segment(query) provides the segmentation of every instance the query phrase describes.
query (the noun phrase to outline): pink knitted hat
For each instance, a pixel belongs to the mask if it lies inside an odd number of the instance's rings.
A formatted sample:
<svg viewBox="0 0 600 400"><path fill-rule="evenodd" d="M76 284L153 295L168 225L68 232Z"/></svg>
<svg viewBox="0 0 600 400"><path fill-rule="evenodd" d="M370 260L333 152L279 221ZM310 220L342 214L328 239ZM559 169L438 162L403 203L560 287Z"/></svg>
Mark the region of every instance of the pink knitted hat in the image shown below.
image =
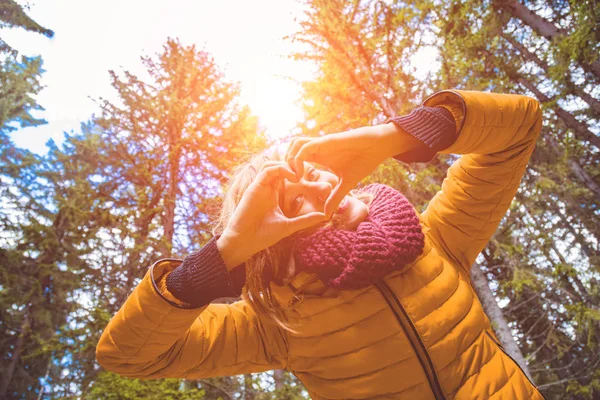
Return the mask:
<svg viewBox="0 0 600 400"><path fill-rule="evenodd" d="M398 191L386 185L380 184L371 184L364 189L375 195L366 219L360 223L355 231L339 229L323 228L305 238L299 239L295 255L296 266L301 270L316 273L326 285L342 289L356 289L370 285L394 270L399 269L415 260L422 252L424 245L424 238L416 211L407 199Z"/></svg>

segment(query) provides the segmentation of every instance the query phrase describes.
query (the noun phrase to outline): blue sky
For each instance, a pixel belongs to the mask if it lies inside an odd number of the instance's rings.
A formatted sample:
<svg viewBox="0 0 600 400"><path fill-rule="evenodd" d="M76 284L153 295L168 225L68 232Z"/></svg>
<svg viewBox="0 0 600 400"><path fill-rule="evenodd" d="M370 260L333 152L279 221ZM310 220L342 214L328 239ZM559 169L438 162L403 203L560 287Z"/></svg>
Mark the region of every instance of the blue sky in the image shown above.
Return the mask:
<svg viewBox="0 0 600 400"><path fill-rule="evenodd" d="M22 129L12 133L12 139L17 145L39 153L46 152L45 143L51 138L60 144L64 132L78 131L80 122L88 119L98 110L92 99L104 98L115 99L115 93L110 85L108 70L124 68L143 76L140 56L157 54L168 37L178 37L184 45L195 44L208 50L225 72L227 79L239 81L242 87L242 101L250 106L272 137L287 135L301 117L301 112L295 101L299 96L299 86L285 76L300 81L310 79L312 71L310 65L288 59L284 56L293 50L292 44L282 38L298 29L294 18L301 16L301 6L296 0L263 0L176 1L104 0L54 0L30 2L29 15L44 27L54 30L55 35L52 39L20 29L1 30L0 34L5 41L25 55L42 55L44 62L43 89L37 100L46 110L36 115L45 118L49 123L39 127Z"/></svg>

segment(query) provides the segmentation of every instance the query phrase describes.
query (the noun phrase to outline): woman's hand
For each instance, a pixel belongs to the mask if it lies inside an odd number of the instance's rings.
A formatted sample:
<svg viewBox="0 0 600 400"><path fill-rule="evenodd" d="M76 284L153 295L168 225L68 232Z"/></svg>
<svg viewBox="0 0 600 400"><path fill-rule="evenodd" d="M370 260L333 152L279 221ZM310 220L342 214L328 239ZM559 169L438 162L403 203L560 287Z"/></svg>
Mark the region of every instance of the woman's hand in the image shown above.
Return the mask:
<svg viewBox="0 0 600 400"><path fill-rule="evenodd" d="M326 220L325 214L317 212L310 213L293 218L289 218L284 215L279 205L279 190L283 185L284 178L297 183L298 178L286 163L281 161L269 161L263 165L254 180L243 194L223 233L217 242L220 251L228 268L232 268L242 263L256 253L271 246L286 237L300 230L308 228Z"/></svg>
<svg viewBox="0 0 600 400"><path fill-rule="evenodd" d="M315 162L330 168L339 178L338 184L333 190L325 204L325 214L329 217L337 208L345 195L387 158L396 154L398 143L394 135L399 136L396 128L392 123L370 127L364 127L340 133L330 134L320 137L313 138L303 137L294 139L290 144L286 157L286 161L295 171L297 176L303 176L303 161Z"/></svg>

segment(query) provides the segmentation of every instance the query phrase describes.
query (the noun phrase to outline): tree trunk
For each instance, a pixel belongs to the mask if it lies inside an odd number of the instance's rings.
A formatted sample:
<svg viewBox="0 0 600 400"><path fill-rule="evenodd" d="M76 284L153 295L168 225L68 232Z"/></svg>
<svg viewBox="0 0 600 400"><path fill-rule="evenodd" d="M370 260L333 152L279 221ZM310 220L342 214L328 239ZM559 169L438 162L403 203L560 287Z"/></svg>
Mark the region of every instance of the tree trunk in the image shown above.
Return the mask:
<svg viewBox="0 0 600 400"><path fill-rule="evenodd" d="M600 187L578 162L568 157L567 162L569 167L577 179L589 190L593 193L600 198ZM555 157L560 157L561 153L557 143L555 141L550 135L547 139L549 146Z"/></svg>
<svg viewBox="0 0 600 400"><path fill-rule="evenodd" d="M530 10L524 5L517 0L504 0L500 2L501 7L507 10L513 16L532 28L535 32L549 40L551 40L562 34L562 31L549 21L541 17L534 12Z"/></svg>
<svg viewBox="0 0 600 400"><path fill-rule="evenodd" d="M29 332L30 325L29 314L29 308L27 308L23 317L23 321L21 327L17 340L10 359L10 362L3 378L0 388L0 399L8 399L7 393L18 363L19 363L24 344L25 339Z"/></svg>
<svg viewBox="0 0 600 400"><path fill-rule="evenodd" d="M496 334L505 351L516 361L523 370L529 379L533 382L533 380L523 355L513 336L507 321L504 316L502 310L498 305L485 277L478 263L474 263L471 269L471 282L483 306L484 310L490 319L493 325Z"/></svg>
<svg viewBox="0 0 600 400"><path fill-rule="evenodd" d="M598 251L592 248L588 245L588 241L591 238L586 238L582 233L575 229L573 221L568 219L568 218L559 207L557 207L555 203L552 203L552 208L554 213L559 216L563 222L563 226L571 233L576 240L576 242L580 245L582 250L586 257L588 257L590 265L596 265L596 257L598 257Z"/></svg>
<svg viewBox="0 0 600 400"><path fill-rule="evenodd" d="M572 82L569 76L566 76L564 82L567 89L567 93L579 97L589 105L597 116L600 116L600 102L589 94L580 86ZM501 36L523 55L524 59L533 62L541 68L548 74L550 69L549 65L544 61L539 58L536 54L530 51L521 43L508 34L502 33Z"/></svg>
<svg viewBox="0 0 600 400"><path fill-rule="evenodd" d="M137 272L141 270L141 268L146 266L141 265L140 261L140 257L142 253L141 248L146 242L148 238L149 225L154 217L155 213L151 213L143 218L141 222L139 235L136 236L134 240L134 250L127 257L127 263L124 265L123 270L127 277L126 282L115 295L116 300L115 304L118 308L123 304L133 289L133 284L134 280L137 276Z"/></svg>
<svg viewBox="0 0 600 400"><path fill-rule="evenodd" d="M284 388L284 377L285 371L280 369L273 371L273 375L275 384L275 390L280 390Z"/></svg>
<svg viewBox="0 0 600 400"><path fill-rule="evenodd" d="M560 119L583 141L588 141L599 149L600 147L600 137L596 136L593 132L591 132L585 124L578 121L573 115L557 105L554 105L553 110ZM523 77L517 76L513 74L512 79L514 79L529 90L543 103L549 102L551 99L540 91L535 85Z"/></svg>
<svg viewBox="0 0 600 400"><path fill-rule="evenodd" d="M43 379L44 383L40 384L40 390L38 395L37 400L41 400L44 393L45 386L43 386L47 383L50 371L52 364L52 357L50 357L46 371L46 372Z"/></svg>
<svg viewBox="0 0 600 400"><path fill-rule="evenodd" d="M122 269L127 277L126 283L116 294L116 300L115 304L119 307L124 303L127 297L132 290L133 283L134 279L138 277L138 273L144 268L149 267L140 263L140 257L143 253L142 248L146 243L148 239L150 226L157 213L155 210L160 200L163 197L164 187L157 185L152 187L152 197L148 204L144 205L141 218L136 223L135 228L138 233L135 235L133 251L127 255L126 262ZM109 201L116 201L110 193L99 192L102 200ZM128 180L135 185L136 183L131 179Z"/></svg>
<svg viewBox="0 0 600 400"><path fill-rule="evenodd" d="M592 300L587 289L582 282L577 274L570 276L565 276L564 281L569 284L572 291L577 293L580 300L587 306L591 308L594 308ZM562 265L568 266L572 266L564 257L563 255L557 247L554 241L551 241L550 247L554 252L559 259ZM575 286L574 288L569 280L572 280ZM547 257L549 260L551 258Z"/></svg>
<svg viewBox="0 0 600 400"><path fill-rule="evenodd" d="M558 28L551 22L541 17L537 14L526 7L517 0L500 0L500 6L509 12L514 17L520 20L531 28L540 35L551 41L555 39L560 39L560 37L564 36L564 32ZM583 60L580 55L577 60L585 71L591 73L600 79L600 61L594 61L591 64Z"/></svg>
<svg viewBox="0 0 600 400"><path fill-rule="evenodd" d="M374 82L370 81L365 85L356 75L355 71L360 70L366 70L371 71L372 65L357 65L357 57L347 51L345 47L328 32L324 31L318 32L326 39L327 43L345 58L346 62L341 61L340 63L343 67L344 71L349 75L352 82L357 88L365 94L365 96L375 103L380 109L387 119L397 115L397 112L386 98L371 90L368 88L375 86Z"/></svg>
<svg viewBox="0 0 600 400"><path fill-rule="evenodd" d="M244 374L244 400L252 400L256 398L257 393L254 387L253 386L253 378L252 374Z"/></svg>
<svg viewBox="0 0 600 400"><path fill-rule="evenodd" d="M166 196L164 200L165 208L163 223L164 234L162 240L162 257L170 257L172 252L173 245L174 227L175 211L179 179L180 149L180 145L176 143L173 143L170 150L169 159L169 168L168 187Z"/></svg>
<svg viewBox="0 0 600 400"><path fill-rule="evenodd" d="M198 380L202 388L207 392L205 396L207 399L218 398L223 398L227 400L234 400L234 395L229 392L231 386L226 382L232 379L232 377L221 377L219 378L210 378L202 379Z"/></svg>
<svg viewBox="0 0 600 400"><path fill-rule="evenodd" d="M587 173L580 164L569 158L568 162L571 169L577 178L591 191L596 194L597 198L600 198L600 187Z"/></svg>

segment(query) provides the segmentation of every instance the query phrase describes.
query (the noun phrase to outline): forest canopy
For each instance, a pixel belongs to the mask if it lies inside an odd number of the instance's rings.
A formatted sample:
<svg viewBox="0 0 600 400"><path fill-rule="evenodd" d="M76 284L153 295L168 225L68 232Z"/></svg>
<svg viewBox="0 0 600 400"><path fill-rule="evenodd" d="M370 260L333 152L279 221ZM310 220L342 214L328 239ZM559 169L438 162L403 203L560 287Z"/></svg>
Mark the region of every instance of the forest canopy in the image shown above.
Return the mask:
<svg viewBox="0 0 600 400"><path fill-rule="evenodd" d="M146 381L124 378L101 369L95 358L95 348L102 331L153 262L163 257L182 257L202 247L211 237L211 226L230 171L243 159L273 144L250 107L241 100L239 83L229 79L206 49L168 37L157 54L140 54L144 69L143 77L118 66L107 72L115 100L95 98L98 109L60 144L49 141L46 154L37 154L16 145L12 138L25 128L44 124L44 110L36 101L44 72L42 57L27 57L0 39L0 347L0 398L173 399L308 399L301 383L288 370L197 380ZM473 266L473 283L503 347L516 359L547 399L600 399L600 7L595 1L539 0L440 0L410 1L358 0L303 0L304 13L297 16L300 29L286 40L302 45L284 56L315 66L313 79L302 82L299 100L304 114L296 129L304 136L316 136L384 122L390 117L410 112L428 96L444 88L526 94L541 101L545 125L518 192L500 226ZM429 163L402 164L389 159L361 184L380 181L401 191L421 211L438 190L454 155L438 156ZM0 29L23 29L52 39L54 32L29 18L27 8L12 0L1 0Z"/></svg>

